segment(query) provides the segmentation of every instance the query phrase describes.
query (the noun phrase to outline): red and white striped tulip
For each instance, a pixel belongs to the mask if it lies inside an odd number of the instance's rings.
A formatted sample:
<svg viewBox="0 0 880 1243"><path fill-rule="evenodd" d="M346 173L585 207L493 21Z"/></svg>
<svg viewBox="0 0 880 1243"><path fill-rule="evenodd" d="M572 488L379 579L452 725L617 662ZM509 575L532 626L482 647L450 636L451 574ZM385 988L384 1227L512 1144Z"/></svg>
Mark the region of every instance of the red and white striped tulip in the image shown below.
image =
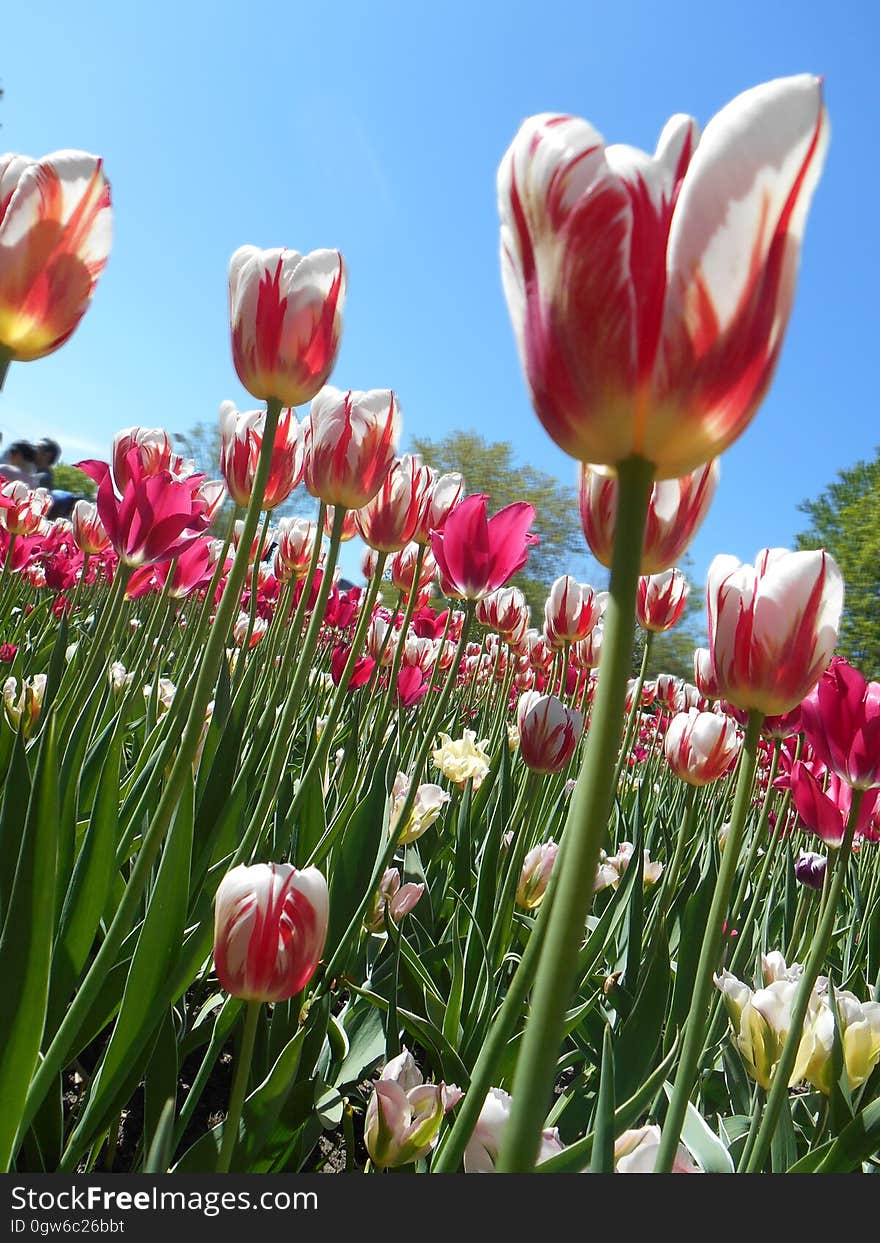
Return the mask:
<svg viewBox="0 0 880 1243"><path fill-rule="evenodd" d="M72 513L73 538L78 549L85 555L98 555L107 549L110 545L109 537L98 514L97 504L81 499L75 503Z"/></svg>
<svg viewBox="0 0 880 1243"><path fill-rule="evenodd" d="M14 480L0 484L0 524L10 535L21 536L33 535L39 531L45 517L52 505L52 495L44 488L31 489L21 480ZM2 475L2 465L0 465L0 475Z"/></svg>
<svg viewBox="0 0 880 1243"><path fill-rule="evenodd" d="M316 523L302 517L283 517L278 520L276 535L276 560L284 570L282 577L294 577L298 579L306 576L312 558L317 531Z"/></svg>
<svg viewBox="0 0 880 1243"><path fill-rule="evenodd" d="M497 173L503 282L521 361L536 413L553 441L576 460L611 467L635 455L654 463L657 478L678 478L719 455L748 425L770 384L792 307L799 250L809 204L820 174L829 133L820 79L802 75L769 82L740 94L711 120L701 138L691 117L676 115L665 125L654 156L625 145L608 146L592 124L569 115L541 114L523 123Z"/></svg>
<svg viewBox="0 0 880 1243"><path fill-rule="evenodd" d="M371 549L389 554L397 552L413 539L423 512L429 480L428 470L418 456L406 454L395 462L374 498L354 514L355 530Z"/></svg>
<svg viewBox="0 0 880 1243"><path fill-rule="evenodd" d="M689 594L689 583L679 569L668 569L658 574L639 577L636 611L638 624L646 631L661 633L674 627L683 614Z"/></svg>
<svg viewBox="0 0 880 1243"><path fill-rule="evenodd" d="M477 621L501 636L517 636L521 639L528 626L530 611L522 591L517 586L499 588L478 601L476 608Z"/></svg>
<svg viewBox="0 0 880 1243"><path fill-rule="evenodd" d="M716 556L709 568L707 580L708 629L711 657L721 695L739 708L758 711L766 715L780 715L793 709L813 690L830 661L837 642L844 595L843 577L834 558L824 551L789 551L782 549L765 549L758 555L755 566L742 564L733 556Z"/></svg>
<svg viewBox="0 0 880 1243"><path fill-rule="evenodd" d="M680 478L655 481L651 492L643 542L640 572L645 575L658 573L675 565L690 544L708 512L720 475L720 464L715 460ZM579 511L584 535L593 554L601 564L610 567L615 536L618 499L617 477L581 463L579 480Z"/></svg>
<svg viewBox="0 0 880 1243"><path fill-rule="evenodd" d="M328 925L329 901L326 880L314 866L299 871L289 864L239 865L226 874L217 891L215 899L214 965L221 985L229 994L249 1001L274 1002L284 1001L299 992L313 976L323 950Z"/></svg>
<svg viewBox="0 0 880 1243"><path fill-rule="evenodd" d="M231 401L224 401L220 408L220 467L233 502L244 509L250 503L265 431L266 410L239 412ZM281 411L274 440L269 472L261 508L271 510L284 503L302 479L304 450L302 429L293 411L288 408Z"/></svg>
<svg viewBox="0 0 880 1243"><path fill-rule="evenodd" d="M701 695L710 700L719 700L721 696L711 656L709 649L699 648L694 650L694 682Z"/></svg>
<svg viewBox="0 0 880 1243"><path fill-rule="evenodd" d="M598 594L588 585L579 583L572 577L567 575L559 578L553 583L545 605L545 619L544 634L551 647L560 647L567 643L579 642L588 636L601 618L605 602L604 594Z"/></svg>
<svg viewBox="0 0 880 1243"><path fill-rule="evenodd" d="M398 590L408 595L414 590L419 593L432 585L437 573L437 564L430 549L425 549L417 581L415 581L417 563L420 546L414 542L407 545L393 556L389 566L392 585Z"/></svg>
<svg viewBox="0 0 880 1243"><path fill-rule="evenodd" d="M583 716L579 711L567 707L555 696L530 691L520 696L517 707L517 724L523 761L533 771L546 774L560 772L571 760L583 731Z"/></svg>
<svg viewBox="0 0 880 1243"><path fill-rule="evenodd" d="M341 254L334 250L317 250L305 256L288 249L261 250L250 245L238 248L229 264L229 294L232 354L236 372L246 390L260 400L275 400L285 407L295 407L310 401L327 382L335 363L342 330L342 312L346 289L346 272Z"/></svg>
<svg viewBox="0 0 880 1243"><path fill-rule="evenodd" d="M376 496L393 465L401 432L401 413L396 397L390 390L342 391L327 385L313 400L305 423L306 437L305 482L310 493L330 505L338 505L348 509L360 509Z"/></svg>
<svg viewBox="0 0 880 1243"><path fill-rule="evenodd" d="M462 475L457 472L439 474L431 468L427 468L429 481L426 490L423 507L417 527L412 538L418 543L426 545L430 543L431 531L442 529L447 518L464 497L465 483Z"/></svg>
<svg viewBox="0 0 880 1243"><path fill-rule="evenodd" d="M14 154L0 155L0 352L14 360L29 361L44 357L59 348L71 336L86 311L109 254L112 234L110 190L100 157L77 150L61 150L37 160Z"/></svg>
<svg viewBox="0 0 880 1243"><path fill-rule="evenodd" d="M683 781L692 786L702 786L712 783L729 771L742 746L742 737L730 717L710 712L699 712L695 707L672 718L666 733L664 743L666 757L674 773Z"/></svg>

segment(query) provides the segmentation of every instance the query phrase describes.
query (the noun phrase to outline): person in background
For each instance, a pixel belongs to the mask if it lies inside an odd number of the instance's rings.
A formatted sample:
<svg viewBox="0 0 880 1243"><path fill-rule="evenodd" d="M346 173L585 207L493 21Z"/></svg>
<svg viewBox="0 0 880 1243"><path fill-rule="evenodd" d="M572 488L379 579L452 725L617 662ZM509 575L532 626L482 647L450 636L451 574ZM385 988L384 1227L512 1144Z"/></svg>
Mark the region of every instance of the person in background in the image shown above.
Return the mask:
<svg viewBox="0 0 880 1243"><path fill-rule="evenodd" d="M52 490L54 486L54 467L61 455L61 449L59 444L50 438L43 438L34 445L37 486Z"/></svg>
<svg viewBox="0 0 880 1243"><path fill-rule="evenodd" d="M8 481L21 481L31 488L38 486L36 475L36 454L33 445L26 441L14 441L0 460L0 474Z"/></svg>

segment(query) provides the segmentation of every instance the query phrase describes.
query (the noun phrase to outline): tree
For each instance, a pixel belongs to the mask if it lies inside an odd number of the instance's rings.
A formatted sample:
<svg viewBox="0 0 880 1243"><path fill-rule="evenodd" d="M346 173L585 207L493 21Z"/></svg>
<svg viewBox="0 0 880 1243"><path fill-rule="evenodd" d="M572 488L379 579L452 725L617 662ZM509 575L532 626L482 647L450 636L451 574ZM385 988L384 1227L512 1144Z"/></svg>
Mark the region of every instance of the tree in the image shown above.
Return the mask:
<svg viewBox="0 0 880 1243"><path fill-rule="evenodd" d="M797 508L809 518L810 527L795 538L798 549L826 548L838 562L845 580L844 608L838 650L868 677L876 677L880 671L880 446L873 460L864 460L838 473L837 477L817 499L802 502Z"/></svg>
<svg viewBox="0 0 880 1243"><path fill-rule="evenodd" d="M93 499L97 490L97 485L90 477L74 466L59 461L53 468L53 487L57 490L67 491L77 496L83 496Z"/></svg>
<svg viewBox="0 0 880 1243"><path fill-rule="evenodd" d="M490 513L516 501L529 501L536 509L535 531L540 537L539 545L531 549L526 567L513 581L522 589L533 612L533 624L540 626L543 620L543 607L551 582L562 574L576 573L578 561L582 566L586 558L584 538L580 528L575 488L564 485L552 475L515 460L513 445L507 442L490 442L474 431L457 429L438 441L420 437L413 437L413 449L429 465L442 472L458 471L463 475L469 493L483 492L490 497Z"/></svg>

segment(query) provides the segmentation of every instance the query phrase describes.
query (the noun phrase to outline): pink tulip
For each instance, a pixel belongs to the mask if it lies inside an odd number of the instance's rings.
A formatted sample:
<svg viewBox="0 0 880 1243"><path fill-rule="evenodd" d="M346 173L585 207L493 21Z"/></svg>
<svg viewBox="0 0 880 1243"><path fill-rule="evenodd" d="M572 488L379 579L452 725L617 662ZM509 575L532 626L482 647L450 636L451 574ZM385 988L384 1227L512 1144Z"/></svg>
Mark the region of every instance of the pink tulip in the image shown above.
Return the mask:
<svg viewBox="0 0 880 1243"><path fill-rule="evenodd" d="M306 440L305 481L310 493L329 504L359 510L378 493L394 462L401 429L400 406L391 390L353 391L344 392L327 385L312 401L309 415L304 423Z"/></svg>
<svg viewBox="0 0 880 1243"><path fill-rule="evenodd" d="M137 450L131 449L127 459L128 481L120 497L114 488L113 476L106 463L88 461L76 464L99 483L96 500L98 513L115 551L123 563L132 568L177 556L192 544L206 527L205 502L197 495L203 476L195 475L175 480L167 469L155 474L142 474Z"/></svg>
<svg viewBox="0 0 880 1243"><path fill-rule="evenodd" d="M644 630L656 633L662 633L674 627L683 614L689 594L689 583L679 569L668 569L655 575L643 576L639 578L636 610L638 623Z"/></svg>
<svg viewBox="0 0 880 1243"><path fill-rule="evenodd" d="M853 787L834 773L827 773L822 779L816 771L817 765L799 759L793 764L788 778L793 804L803 824L830 845L839 846L842 842L852 802ZM856 824L856 837L877 840L880 836L875 820L880 800L880 790L874 789L866 792L862 799Z"/></svg>
<svg viewBox="0 0 880 1243"><path fill-rule="evenodd" d="M742 746L742 739L733 721L724 716L691 708L688 712L679 713L672 720L665 735L664 746L666 757L673 772L683 781L692 786L704 786L717 780L730 770Z"/></svg>
<svg viewBox="0 0 880 1243"><path fill-rule="evenodd" d="M346 289L346 275L342 255L333 250L318 250L304 256L293 250L277 249L262 251L252 246L243 246L234 253L229 264L229 293L232 352L235 369L244 387L257 399L279 401L283 407L295 407L311 400L328 380L336 359L342 328L342 312Z"/></svg>
<svg viewBox="0 0 880 1243"><path fill-rule="evenodd" d="M0 155L0 351L21 362L42 358L60 347L73 333L89 305L94 289L107 261L111 240L110 187L104 175L102 158L81 151L62 150L36 160L14 154Z"/></svg>
<svg viewBox="0 0 880 1243"><path fill-rule="evenodd" d="M231 401L224 401L220 408L220 465L230 496L238 506L247 507L252 497L265 430L266 412L262 410L239 413ZM280 414L275 435L268 477L261 505L262 510L272 510L286 501L302 479L304 466L303 457L303 432L292 409L283 409Z"/></svg>
<svg viewBox="0 0 880 1243"><path fill-rule="evenodd" d="M519 502L507 506L488 520L485 494L474 494L463 501L452 511L442 529L432 533L431 547L440 572L442 589L447 596L477 600L502 586L526 564L529 547L537 544L537 537L528 531L535 517L535 509L527 503Z"/></svg>
<svg viewBox="0 0 880 1243"><path fill-rule="evenodd" d="M221 985L231 995L247 1000L277 1003L297 994L313 976L322 952L328 925L328 889L321 872L312 867L299 871L289 864L238 865L225 875L215 897L214 965Z"/></svg>
<svg viewBox="0 0 880 1243"><path fill-rule="evenodd" d="M716 556L709 569L707 583L708 627L711 657L721 695L738 707L779 716L797 706L815 686L830 660L836 645L843 602L843 579L835 560L825 551L788 552L782 549L765 549L759 554L754 567L740 563L732 556Z"/></svg>
<svg viewBox="0 0 880 1243"><path fill-rule="evenodd" d="M640 569L643 575L656 574L675 565L692 541L707 513L721 473L716 459L681 478L654 482L649 502ZM616 528L618 496L617 476L603 473L586 464L580 464L579 509L584 535L593 554L601 564L610 567Z"/></svg>
<svg viewBox="0 0 880 1243"><path fill-rule="evenodd" d="M739 95L711 120L700 140L694 120L678 114L667 123L653 157L628 146L608 146L588 122L565 115L542 114L525 121L502 161L498 177L503 282L522 364L537 415L556 444L577 460L611 467L635 454L655 464L657 478L680 477L712 459L736 439L751 420L771 381L792 307L797 261L807 210L821 170L829 129L818 78L804 75L772 81Z"/></svg>
<svg viewBox="0 0 880 1243"><path fill-rule="evenodd" d="M533 771L541 773L556 773L562 771L572 758L583 731L583 716L579 711L566 707L555 695L543 696L532 690L520 696L517 707L517 724L519 732L520 750L524 763Z"/></svg>
<svg viewBox="0 0 880 1243"><path fill-rule="evenodd" d="M834 657L812 693L801 705L803 728L818 758L830 771L855 788L865 789L880 786L880 683L867 681L861 673L842 658Z"/></svg>

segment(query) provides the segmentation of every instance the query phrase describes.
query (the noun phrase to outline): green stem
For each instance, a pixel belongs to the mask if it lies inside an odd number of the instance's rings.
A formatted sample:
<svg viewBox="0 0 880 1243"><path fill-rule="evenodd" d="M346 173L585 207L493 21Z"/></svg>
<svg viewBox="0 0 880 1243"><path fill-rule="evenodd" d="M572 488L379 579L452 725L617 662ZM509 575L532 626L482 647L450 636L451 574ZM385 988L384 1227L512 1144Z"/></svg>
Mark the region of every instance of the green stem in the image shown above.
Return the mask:
<svg viewBox="0 0 880 1243"><path fill-rule="evenodd" d="M757 759L763 715L752 710L749 715L744 744L740 758L732 817L703 938L691 1003L686 1021L681 1055L671 1098L665 1119L654 1172L667 1173L671 1171L675 1158L691 1092L698 1070L707 1023L715 969L717 965L723 924L739 859Z"/></svg>
<svg viewBox="0 0 880 1243"><path fill-rule="evenodd" d="M854 788L849 815L835 871L828 894L826 905L815 933L809 955L800 980L792 1011L789 1029L780 1059L775 1069L760 1129L746 1171L755 1174L762 1169L774 1134L783 1100L787 1096L790 1078L795 1065L803 1028L813 989L832 940L835 919L847 872L863 791Z"/></svg>
<svg viewBox="0 0 880 1243"><path fill-rule="evenodd" d="M258 1001L249 1001L247 1005L244 1028L232 1086L228 1112L224 1123L222 1143L216 1167L216 1173L228 1173L238 1137L240 1122L252 1060L258 1023L262 1002Z"/></svg>
<svg viewBox="0 0 880 1243"><path fill-rule="evenodd" d="M8 370L12 360L11 354L4 348L0 346L0 392L2 390Z"/></svg>
<svg viewBox="0 0 880 1243"><path fill-rule="evenodd" d="M600 674L582 767L572 799L564 833L566 853L538 967L530 1013L518 1059L511 1112L496 1168L506 1173L533 1169L551 1096L566 1012L574 984L578 955L592 898L600 847L614 800L614 775L631 658L636 595L647 509L654 476L653 464L635 457L620 463L618 517Z"/></svg>
<svg viewBox="0 0 880 1243"><path fill-rule="evenodd" d="M616 789L631 749L636 723L641 712L641 696L653 642L653 632L645 631L645 642L640 669L635 688L632 705L628 716L624 739L618 758L615 774L615 789Z"/></svg>

